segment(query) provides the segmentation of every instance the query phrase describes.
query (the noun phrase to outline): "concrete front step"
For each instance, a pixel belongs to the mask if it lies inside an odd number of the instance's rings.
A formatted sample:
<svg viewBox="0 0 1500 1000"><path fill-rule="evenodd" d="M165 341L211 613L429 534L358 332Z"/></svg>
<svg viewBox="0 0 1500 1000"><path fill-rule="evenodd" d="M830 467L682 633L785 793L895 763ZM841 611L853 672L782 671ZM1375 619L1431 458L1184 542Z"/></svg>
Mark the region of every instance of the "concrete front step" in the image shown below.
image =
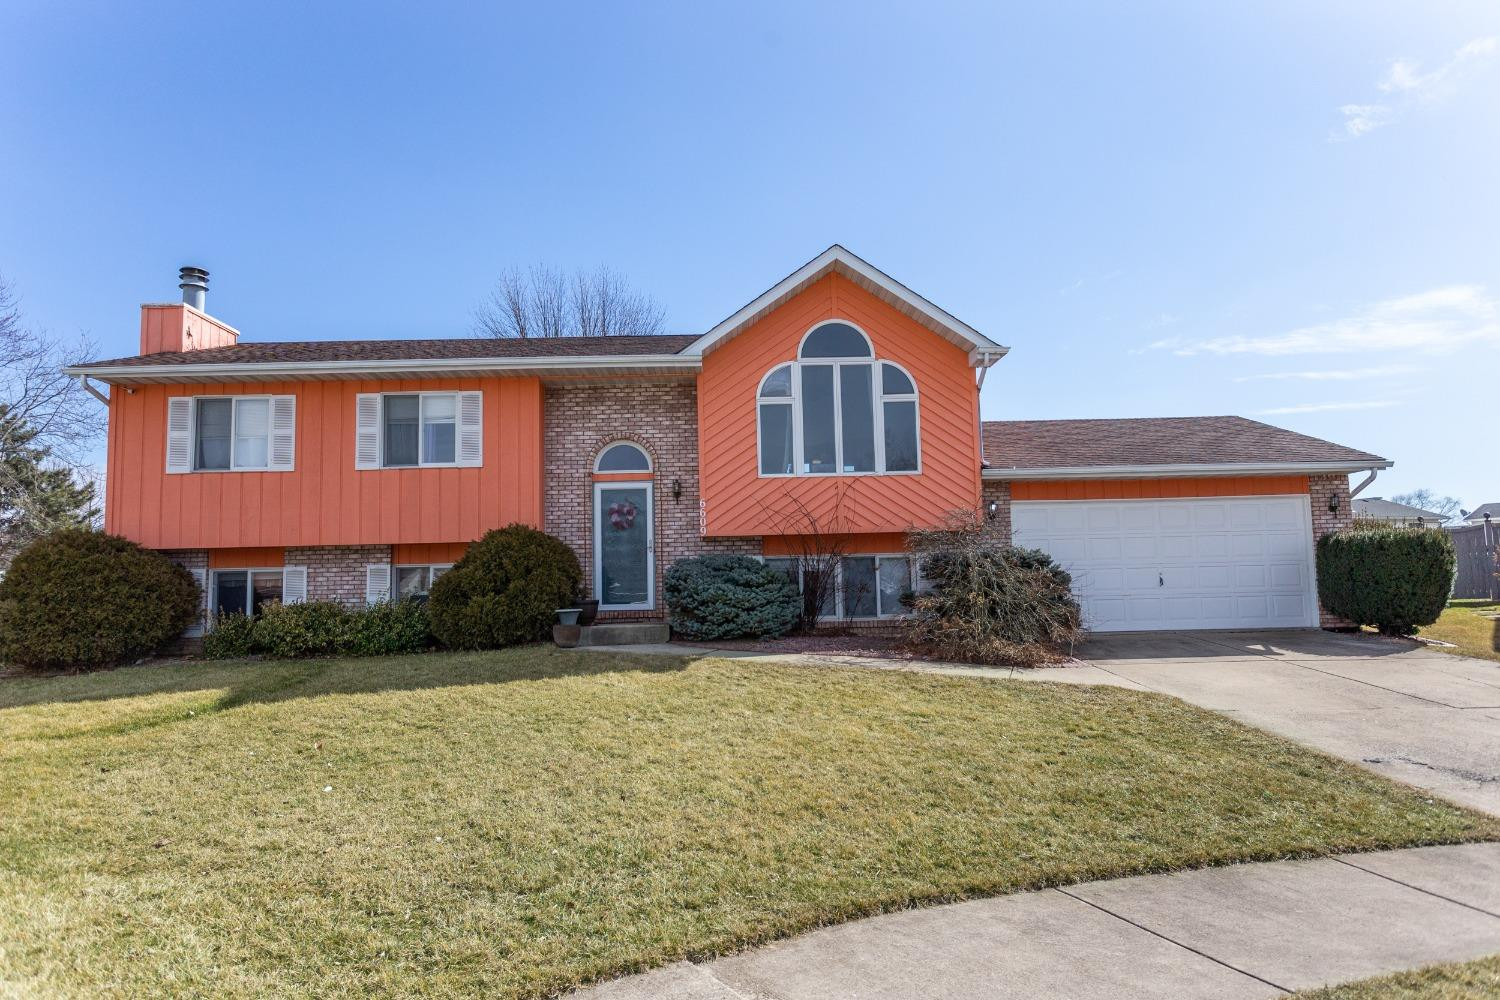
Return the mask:
<svg viewBox="0 0 1500 1000"><path fill-rule="evenodd" d="M600 622L590 625L553 625L553 638L556 645L563 648L666 643L670 636L669 626L665 622L653 621L633 622Z"/></svg>

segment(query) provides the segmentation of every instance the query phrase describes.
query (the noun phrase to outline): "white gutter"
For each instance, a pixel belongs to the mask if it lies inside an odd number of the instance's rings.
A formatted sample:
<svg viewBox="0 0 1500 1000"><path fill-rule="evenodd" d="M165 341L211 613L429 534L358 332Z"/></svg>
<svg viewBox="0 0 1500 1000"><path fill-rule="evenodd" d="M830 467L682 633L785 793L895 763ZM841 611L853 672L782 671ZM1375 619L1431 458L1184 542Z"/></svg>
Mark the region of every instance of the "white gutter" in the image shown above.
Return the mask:
<svg viewBox="0 0 1500 1000"><path fill-rule="evenodd" d="M1263 463L1082 466L1039 468L984 468L981 477L988 480L1035 480L1125 478L1152 478L1172 476L1214 476L1353 473L1358 471L1390 468L1395 463L1386 460L1378 462L1297 462Z"/></svg>
<svg viewBox="0 0 1500 1000"><path fill-rule="evenodd" d="M263 379L296 379L331 375L348 376L366 374L382 377L439 373L446 371L511 373L520 372L565 372L571 369L623 371L646 368L697 371L701 368L701 356L672 354L668 355L625 355L512 358L456 358L249 363L242 362L212 363L142 364L64 368L63 373L76 377L84 376L104 380L207 378L228 379L251 377Z"/></svg>

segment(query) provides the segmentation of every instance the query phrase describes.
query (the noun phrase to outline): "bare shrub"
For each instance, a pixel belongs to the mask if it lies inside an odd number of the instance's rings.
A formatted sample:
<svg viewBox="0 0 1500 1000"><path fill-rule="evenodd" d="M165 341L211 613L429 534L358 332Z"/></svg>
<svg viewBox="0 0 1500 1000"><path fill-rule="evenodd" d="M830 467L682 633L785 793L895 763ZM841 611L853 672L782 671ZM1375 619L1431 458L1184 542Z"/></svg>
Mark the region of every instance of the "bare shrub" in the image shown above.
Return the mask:
<svg viewBox="0 0 1500 1000"><path fill-rule="evenodd" d="M926 587L912 599L913 614L905 623L909 643L928 655L967 662L1029 666L1065 660L1084 633L1079 606L1071 591L1071 578L1045 552L1011 546L1008 534L999 531L977 511L955 514L944 528L912 533L910 543Z"/></svg>

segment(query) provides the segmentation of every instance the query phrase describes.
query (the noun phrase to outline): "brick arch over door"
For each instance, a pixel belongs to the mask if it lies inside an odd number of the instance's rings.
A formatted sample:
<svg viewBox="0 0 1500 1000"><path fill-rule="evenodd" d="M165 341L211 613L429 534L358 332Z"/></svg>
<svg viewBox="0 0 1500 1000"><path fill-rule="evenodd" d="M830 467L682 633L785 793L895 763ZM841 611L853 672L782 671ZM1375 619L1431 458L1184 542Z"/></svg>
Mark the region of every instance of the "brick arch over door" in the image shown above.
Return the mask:
<svg viewBox="0 0 1500 1000"><path fill-rule="evenodd" d="M664 568L677 559L706 552L760 553L760 538L706 539L699 536L697 405L696 385L690 380L647 379L606 384L560 383L544 387L544 529L572 546L583 568L587 587L593 588L593 465L600 451L609 444L623 440L641 446L652 460L655 488L653 518L656 553L655 575L659 609ZM673 500L673 482L681 482L681 498Z"/></svg>

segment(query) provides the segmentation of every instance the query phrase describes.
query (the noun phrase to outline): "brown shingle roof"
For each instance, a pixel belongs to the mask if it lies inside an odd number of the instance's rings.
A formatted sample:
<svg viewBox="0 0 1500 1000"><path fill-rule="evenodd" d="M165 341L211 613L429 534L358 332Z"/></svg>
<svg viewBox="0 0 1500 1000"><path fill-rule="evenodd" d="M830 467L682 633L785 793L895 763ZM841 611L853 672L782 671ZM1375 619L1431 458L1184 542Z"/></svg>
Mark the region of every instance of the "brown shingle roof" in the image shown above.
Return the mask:
<svg viewBox="0 0 1500 1000"><path fill-rule="evenodd" d="M1382 464L1385 460L1375 455L1237 416L1210 417L989 421L982 424L985 462L991 470L1109 466L1204 465L1341 462Z"/></svg>
<svg viewBox="0 0 1500 1000"><path fill-rule="evenodd" d="M441 359L474 359L657 355L677 354L697 339L692 335L660 335L652 336L629 336L504 339L496 338L282 342L250 342L224 347L182 352L171 352L94 362L76 366L80 368L111 366L284 363L340 361L421 361Z"/></svg>

